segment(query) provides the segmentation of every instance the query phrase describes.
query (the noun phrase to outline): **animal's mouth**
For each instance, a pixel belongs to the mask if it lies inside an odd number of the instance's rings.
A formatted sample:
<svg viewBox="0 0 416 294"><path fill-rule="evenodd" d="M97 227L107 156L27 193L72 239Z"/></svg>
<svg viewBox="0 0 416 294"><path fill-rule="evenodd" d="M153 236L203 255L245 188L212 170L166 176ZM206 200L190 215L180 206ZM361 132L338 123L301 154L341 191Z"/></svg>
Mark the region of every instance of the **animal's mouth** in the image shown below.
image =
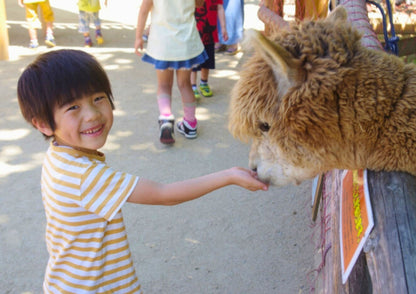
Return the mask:
<svg viewBox="0 0 416 294"><path fill-rule="evenodd" d="M259 174L256 167L255 169L253 169L257 174L258 179L265 184L270 185L270 184L274 185L272 184L272 180L270 174L270 173L259 172L261 173Z"/></svg>

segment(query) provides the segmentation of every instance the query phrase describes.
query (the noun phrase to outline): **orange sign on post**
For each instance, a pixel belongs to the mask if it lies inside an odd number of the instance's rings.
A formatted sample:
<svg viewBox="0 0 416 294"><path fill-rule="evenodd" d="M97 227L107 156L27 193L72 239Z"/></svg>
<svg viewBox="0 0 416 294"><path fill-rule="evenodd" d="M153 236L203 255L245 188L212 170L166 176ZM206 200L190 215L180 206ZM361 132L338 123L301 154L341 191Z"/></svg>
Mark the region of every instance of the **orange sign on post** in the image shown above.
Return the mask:
<svg viewBox="0 0 416 294"><path fill-rule="evenodd" d="M367 170L349 170L344 173L342 181L342 198L340 202L340 234L342 273L342 283L346 282L351 271L374 225L371 204L369 197L367 179Z"/></svg>

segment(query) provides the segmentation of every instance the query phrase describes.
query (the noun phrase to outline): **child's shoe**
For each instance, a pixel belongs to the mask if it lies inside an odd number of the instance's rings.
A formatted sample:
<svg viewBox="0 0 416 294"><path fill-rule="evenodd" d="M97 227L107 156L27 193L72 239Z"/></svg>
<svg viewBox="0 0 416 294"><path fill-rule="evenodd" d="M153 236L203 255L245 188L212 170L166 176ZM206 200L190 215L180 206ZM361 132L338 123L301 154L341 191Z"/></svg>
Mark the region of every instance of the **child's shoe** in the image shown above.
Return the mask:
<svg viewBox="0 0 416 294"><path fill-rule="evenodd" d="M213 94L208 84L201 84L200 83L199 88L201 92L204 97L209 97L213 96Z"/></svg>
<svg viewBox="0 0 416 294"><path fill-rule="evenodd" d="M102 45L104 42L104 40L102 34L100 30L96 30L96 41L98 45Z"/></svg>
<svg viewBox="0 0 416 294"><path fill-rule="evenodd" d="M172 144L175 142L174 135L174 116L172 115L168 116L168 117L160 115L158 120L159 124L160 134L160 142L163 144Z"/></svg>
<svg viewBox="0 0 416 294"><path fill-rule="evenodd" d="M197 129L196 125L195 128L192 128L186 120L182 120L177 123L177 125L176 125L179 132L180 133L184 135L187 139L193 139L197 137Z"/></svg>
<svg viewBox="0 0 416 294"><path fill-rule="evenodd" d="M199 92L197 88L195 88L197 87L193 88L194 97L197 99L200 99L201 97Z"/></svg>
<svg viewBox="0 0 416 294"><path fill-rule="evenodd" d="M47 47L51 48L56 46L56 43L54 38L53 35L48 35L45 40L45 43Z"/></svg>
<svg viewBox="0 0 416 294"><path fill-rule="evenodd" d="M38 40L30 40L29 48L34 49L38 48L39 45Z"/></svg>
<svg viewBox="0 0 416 294"><path fill-rule="evenodd" d="M92 41L90 37L84 37L84 46L87 47L92 47L93 45Z"/></svg>

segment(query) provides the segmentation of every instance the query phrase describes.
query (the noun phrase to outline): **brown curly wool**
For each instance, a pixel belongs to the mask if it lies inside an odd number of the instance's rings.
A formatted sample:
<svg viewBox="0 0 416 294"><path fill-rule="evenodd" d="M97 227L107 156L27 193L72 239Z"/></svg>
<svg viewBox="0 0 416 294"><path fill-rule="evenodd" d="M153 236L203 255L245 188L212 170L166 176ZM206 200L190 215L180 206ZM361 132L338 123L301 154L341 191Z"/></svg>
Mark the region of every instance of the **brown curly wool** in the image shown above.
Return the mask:
<svg viewBox="0 0 416 294"><path fill-rule="evenodd" d="M276 185L296 183L332 169L357 169L366 168L374 170L403 171L416 175L416 66L404 63L400 58L378 50L369 49L361 45L359 32L348 23L345 9L341 5L324 20L294 23L286 29L281 30L268 39L256 32L251 32L250 42L256 51L243 67L238 81L232 91L231 97L229 129L234 136L243 140L253 139L253 143L250 155L250 166L258 171L260 178Z"/></svg>

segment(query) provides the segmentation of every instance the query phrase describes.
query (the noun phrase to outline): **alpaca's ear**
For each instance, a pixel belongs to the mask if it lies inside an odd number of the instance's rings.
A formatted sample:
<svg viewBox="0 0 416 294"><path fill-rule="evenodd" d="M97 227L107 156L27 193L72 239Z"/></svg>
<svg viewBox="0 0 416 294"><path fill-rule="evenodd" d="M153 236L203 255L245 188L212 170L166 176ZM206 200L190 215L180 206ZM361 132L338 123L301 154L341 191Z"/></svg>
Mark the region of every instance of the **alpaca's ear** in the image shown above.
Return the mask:
<svg viewBox="0 0 416 294"><path fill-rule="evenodd" d="M345 8L341 5L339 5L327 16L326 20L330 22L342 21L346 21L347 19L347 12Z"/></svg>
<svg viewBox="0 0 416 294"><path fill-rule="evenodd" d="M293 56L286 49L279 45L271 41L259 32L251 29L246 31L245 36L245 43L252 47L258 52L260 53L263 58L266 62L272 69L274 73L276 80L279 85L279 94L281 95L285 93L294 83L294 78L297 71L297 66L295 65Z"/></svg>

